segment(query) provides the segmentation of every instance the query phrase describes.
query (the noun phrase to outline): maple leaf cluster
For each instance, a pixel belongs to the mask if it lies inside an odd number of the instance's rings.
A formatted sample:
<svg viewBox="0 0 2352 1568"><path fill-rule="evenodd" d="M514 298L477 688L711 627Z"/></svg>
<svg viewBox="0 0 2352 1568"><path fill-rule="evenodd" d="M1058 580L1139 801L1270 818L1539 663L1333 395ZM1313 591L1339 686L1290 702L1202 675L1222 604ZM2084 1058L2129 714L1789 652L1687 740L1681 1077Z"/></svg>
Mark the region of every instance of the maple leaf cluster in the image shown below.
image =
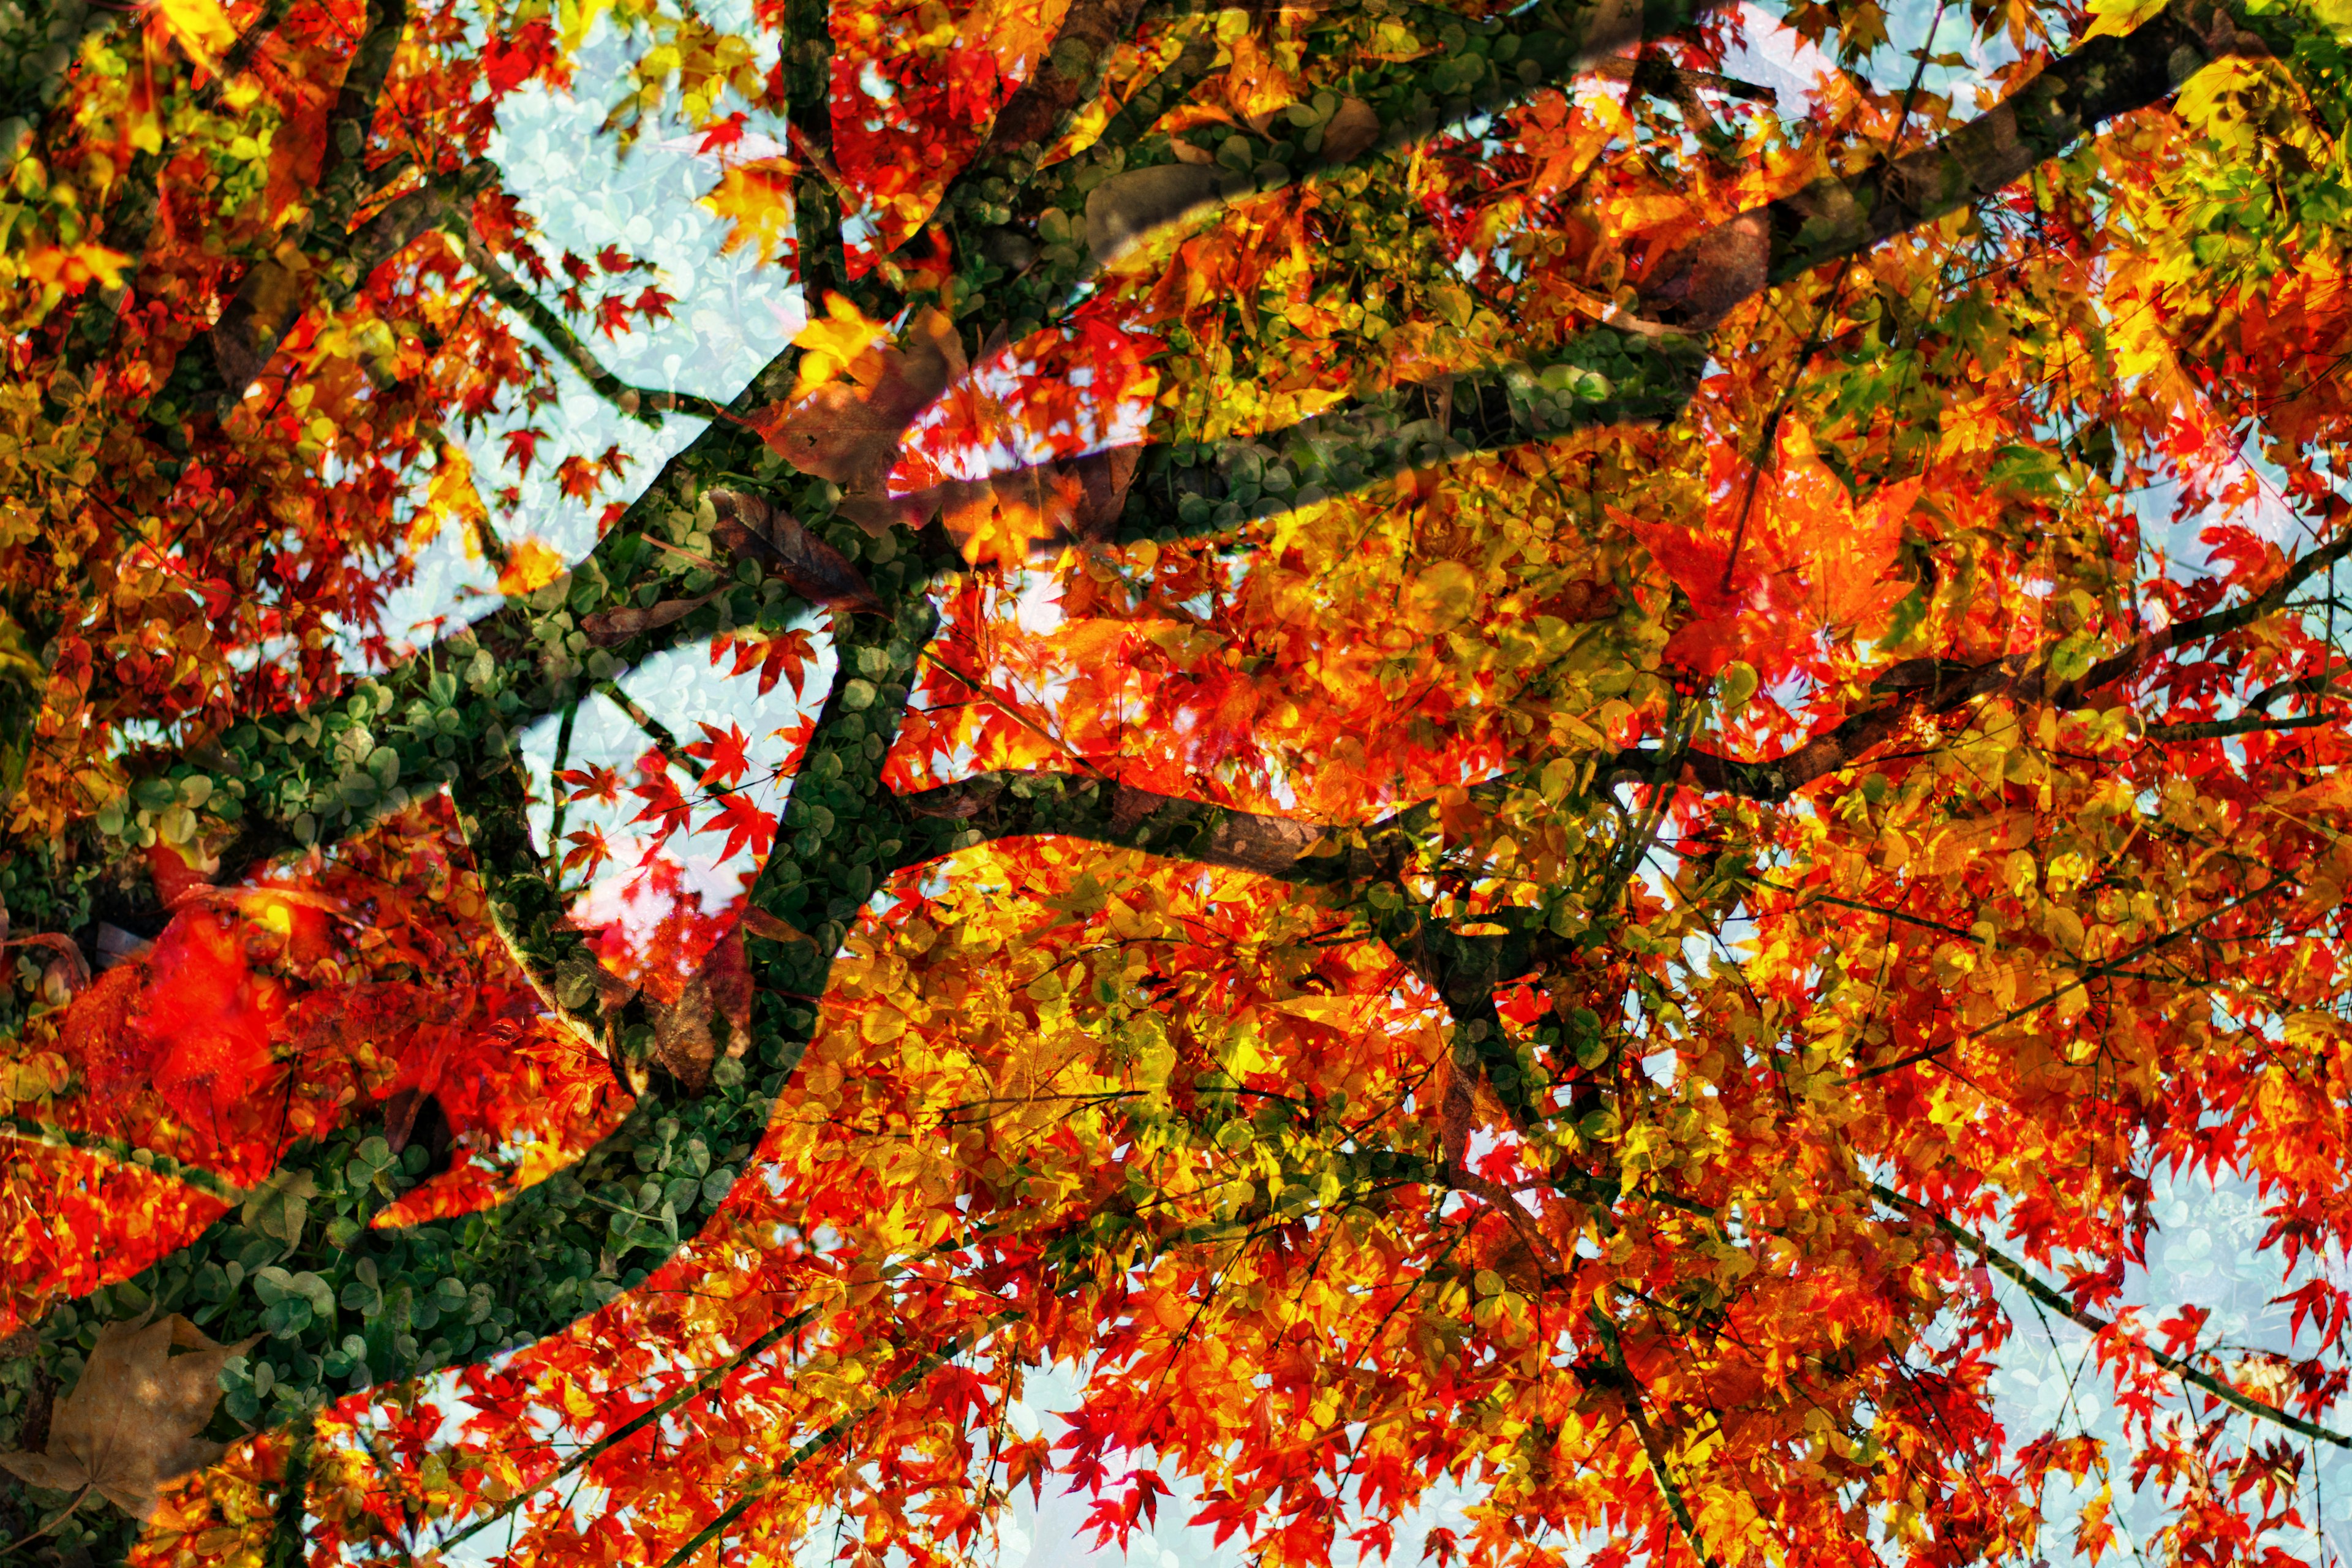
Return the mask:
<svg viewBox="0 0 2352 1568"><path fill-rule="evenodd" d="M2316 1445L2346 1448L2352 1295L2323 1261L2352 1244L2352 793L2339 614L2352 50L2331 12L2278 0L1883 11L1866 0L1753 6L759 3L736 25L642 0L558 8L416 0L166 0L68 20L7 79L0 355L0 1545L170 1566L478 1553L535 1565L837 1558L957 1568L1004 1548L1013 1494L1074 1487L1100 1545L1184 1517L1265 1563L2028 1563L2061 1550L2278 1564L2324 1524ZM629 386L598 353L700 307L635 254L554 250L488 157L502 101L565 84L596 26L629 61L608 136L689 133L726 245L793 269L810 321L740 396ZM2275 1297L2237 1314L2149 1272L2162 1181L2245 1188ZM2084 1405L2045 1429L1999 1399L2000 1358L2058 1322L2085 1338ZM542 411L574 384L639 422L699 421L657 475L551 431ZM469 624L383 624L444 529L496 568ZM566 557L475 479L495 449L599 515L593 547ZM1041 1430L1025 1394L1049 1366L1077 1391ZM2008 63L1962 81L1960 36ZM1742 80L1768 55L1815 81Z"/></svg>

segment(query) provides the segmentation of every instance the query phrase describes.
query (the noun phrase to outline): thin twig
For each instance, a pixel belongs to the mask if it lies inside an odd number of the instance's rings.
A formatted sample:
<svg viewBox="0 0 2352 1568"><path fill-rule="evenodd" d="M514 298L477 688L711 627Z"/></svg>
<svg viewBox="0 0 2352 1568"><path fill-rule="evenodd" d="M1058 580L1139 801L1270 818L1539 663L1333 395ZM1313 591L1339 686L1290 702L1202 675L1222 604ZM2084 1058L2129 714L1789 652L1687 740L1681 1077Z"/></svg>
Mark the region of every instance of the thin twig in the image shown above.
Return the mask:
<svg viewBox="0 0 2352 1568"><path fill-rule="evenodd" d="M934 1369L996 1330L1026 1315L1019 1310L1006 1310L993 1314L929 1351L880 1389L861 1409L844 1415L798 1447L775 1470L754 1480L742 1494L667 1558L662 1568L680 1568L723 1532L767 1492L789 1479L809 1460L848 1436L871 1415L928 1376Z"/></svg>
<svg viewBox="0 0 2352 1568"><path fill-rule="evenodd" d="M1928 1220L1948 1236L1973 1250L1988 1264L2026 1289L2032 1298L2099 1336L2118 1333L2116 1323L2074 1305L2064 1295L2042 1282L2023 1265L1971 1231L1923 1203L1874 1181L1869 1189L1885 1203ZM2305 1437L2352 1450L2352 1436L2294 1415L2198 1370L2191 1363L2134 1336L2123 1335L2167 1372L2252 1416L2284 1426Z"/></svg>
<svg viewBox="0 0 2352 1568"><path fill-rule="evenodd" d="M0 1558L10 1557L48 1534L74 1512L91 1489L86 1483L57 1514L41 1526L16 1541L0 1547Z"/></svg>

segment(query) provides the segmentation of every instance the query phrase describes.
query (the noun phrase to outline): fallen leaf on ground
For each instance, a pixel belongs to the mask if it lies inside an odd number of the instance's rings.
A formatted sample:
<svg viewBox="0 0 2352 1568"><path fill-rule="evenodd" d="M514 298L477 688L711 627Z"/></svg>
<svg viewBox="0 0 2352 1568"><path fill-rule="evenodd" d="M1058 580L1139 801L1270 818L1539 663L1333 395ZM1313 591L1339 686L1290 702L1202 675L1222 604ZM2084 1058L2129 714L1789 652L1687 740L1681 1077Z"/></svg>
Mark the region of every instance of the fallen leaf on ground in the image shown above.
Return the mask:
<svg viewBox="0 0 2352 1568"><path fill-rule="evenodd" d="M90 1489L142 1521L154 1513L163 1484L217 1461L226 1446L198 1437L222 1394L218 1376L228 1360L252 1346L260 1335L226 1347L211 1340L184 1317L175 1313L159 1321L117 1321L102 1328L79 1384L55 1408L45 1453L0 1452L0 1465L36 1487L75 1492Z"/></svg>

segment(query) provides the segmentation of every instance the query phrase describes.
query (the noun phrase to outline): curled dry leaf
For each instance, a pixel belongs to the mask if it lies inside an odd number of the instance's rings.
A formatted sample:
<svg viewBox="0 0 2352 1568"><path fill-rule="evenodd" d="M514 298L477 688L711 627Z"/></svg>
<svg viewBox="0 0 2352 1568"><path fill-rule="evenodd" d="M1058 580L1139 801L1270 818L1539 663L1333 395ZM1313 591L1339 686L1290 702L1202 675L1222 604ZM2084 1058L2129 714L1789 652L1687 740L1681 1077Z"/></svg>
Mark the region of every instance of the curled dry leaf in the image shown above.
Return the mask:
<svg viewBox="0 0 2352 1568"><path fill-rule="evenodd" d="M1151 231L1219 200L1224 175L1212 165L1178 163L1128 171L1102 182L1089 193L1086 208L1087 243L1096 262L1107 265Z"/></svg>
<svg viewBox="0 0 2352 1568"><path fill-rule="evenodd" d="M814 939L788 921L755 905L750 905L743 915L742 929L751 934L780 942L814 942Z"/></svg>
<svg viewBox="0 0 2352 1568"><path fill-rule="evenodd" d="M771 447L803 472L835 480L845 493L837 510L878 535L900 518L885 482L897 460L902 437L918 415L967 373L966 360L951 321L938 310L926 310L913 321L903 345L866 349L846 360L847 378L826 382L796 402L772 409L753 426ZM835 321L854 316L854 309L836 300L828 303ZM796 342L830 331L831 323L815 323Z"/></svg>
<svg viewBox="0 0 2352 1568"><path fill-rule="evenodd" d="M222 1394L218 1376L228 1361L257 1342L258 1334L234 1345L220 1345L176 1312L158 1321L119 1321L104 1326L77 1386L57 1405L43 1453L0 1452L0 1465L33 1486L74 1492L90 1489L142 1521L152 1516L164 1483L213 1463L226 1451L226 1445L198 1437Z"/></svg>
<svg viewBox="0 0 2352 1568"><path fill-rule="evenodd" d="M1344 99L1324 129L1320 150L1323 157L1331 163L1343 164L1352 162L1377 142L1383 130L1377 115L1364 100L1351 97Z"/></svg>
<svg viewBox="0 0 2352 1568"><path fill-rule="evenodd" d="M830 609L879 613L883 607L862 574L845 558L788 513L770 507L761 498L740 492L721 490L711 495L718 520L716 536L735 554L752 554L811 603Z"/></svg>
<svg viewBox="0 0 2352 1568"><path fill-rule="evenodd" d="M581 628L593 646L610 648L646 632L673 623L709 602L716 592L691 598L661 601L649 607L628 606L590 614L582 618Z"/></svg>

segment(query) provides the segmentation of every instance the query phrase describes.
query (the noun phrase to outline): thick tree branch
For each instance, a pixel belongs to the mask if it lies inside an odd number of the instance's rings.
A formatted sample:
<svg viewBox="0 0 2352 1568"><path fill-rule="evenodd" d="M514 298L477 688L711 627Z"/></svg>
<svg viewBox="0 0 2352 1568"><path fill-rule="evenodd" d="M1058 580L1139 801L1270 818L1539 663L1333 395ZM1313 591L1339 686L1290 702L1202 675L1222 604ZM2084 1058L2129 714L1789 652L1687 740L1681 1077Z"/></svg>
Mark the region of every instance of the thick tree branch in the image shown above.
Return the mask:
<svg viewBox="0 0 2352 1568"><path fill-rule="evenodd" d="M2121 1334L2113 1321L2077 1306L2069 1297L2042 1282L2023 1264L1927 1205L1879 1183L1871 1183L1870 1191L1888 1205L1928 1222L2025 1289L2037 1301L2100 1337L2126 1338L2162 1369L2214 1398L2260 1420L2276 1425L2309 1439L2352 1450L2352 1436L2293 1415L2199 1370L2191 1362L2134 1337Z"/></svg>
<svg viewBox="0 0 2352 1568"><path fill-rule="evenodd" d="M1679 412L1695 388L1706 354L1704 340L1678 335L1657 336L1604 325L1590 331L1556 361L1455 377L1447 387L1405 384L1281 430L1210 443L1159 443L1141 447L1122 510L1112 529L1086 535L1124 542L1218 536L1251 522L1356 491L1410 468L1433 467L1474 452L1505 449L1594 426L1668 420Z"/></svg>
<svg viewBox="0 0 2352 1568"><path fill-rule="evenodd" d="M1149 159L1129 158L1134 138L1149 129L1163 92L1189 86L1189 55L1138 99L1145 106L1123 138L1109 136L1066 163L1041 172L1034 165L1044 142L1007 142L969 166L942 199L938 214L953 224L961 213L993 214L1007 186L1022 193L1013 211L1022 226L1033 226L1048 206L1066 205L1070 191L1086 183L1087 246L1062 263L1023 268L1008 288L1003 316L1043 321L1066 306L1068 290L1117 250L1215 205L1278 189L1299 179L1327 178L1397 152L1448 126L1493 113L1628 45L1685 30L1716 8L1718 0L1656 0L1630 7L1609 0L1549 0L1475 25L1489 45L1507 36L1517 50L1507 69L1475 56L1447 98L1431 101L1424 64L1392 61L1351 79L1363 124L1307 152L1286 123L1257 131L1244 125L1224 127L1223 139L1246 148L1238 168L1221 172L1179 162L1166 150Z"/></svg>
<svg viewBox="0 0 2352 1568"><path fill-rule="evenodd" d="M999 110L985 142L973 159L974 164L992 164L1010 152L1034 159L1043 154L1046 142L1083 99L1095 90L1115 48L1130 34L1144 0L1071 0L1054 39L1030 75Z"/></svg>
<svg viewBox="0 0 2352 1568"><path fill-rule="evenodd" d="M1828 262L1843 259L1992 195L2119 115L2157 104L2203 67L2226 56L2268 54L2268 45L2242 27L2221 0L2176 0L2128 36L2098 37L2053 62L2011 99L1950 135L1853 179L1826 178L1792 195L1743 214L1663 259L1639 285L1645 307L1665 320L1696 329L1711 328L1743 300Z"/></svg>
<svg viewBox="0 0 2352 1568"><path fill-rule="evenodd" d="M1314 854L1327 835L1318 824L1255 814L1160 795L1099 779L1068 774L991 773L903 796L900 806L919 826L895 860L899 869L936 858L952 845L1044 835L1066 836L1244 870L1286 880L1318 882L1335 879L1347 867L1344 856Z"/></svg>
<svg viewBox="0 0 2352 1568"><path fill-rule="evenodd" d="M2150 725L2145 732L2147 740L2168 743L2232 737L2252 733L2316 727L2342 721L2338 715L2315 714L2279 717L2259 714L2249 714L2225 721Z"/></svg>
<svg viewBox="0 0 2352 1568"><path fill-rule="evenodd" d="M1996 192L2117 115L2155 103L2210 60L2267 48L2213 0L2177 0L2173 6L2125 38L2102 37L2055 62L2013 98L1942 141L1852 181L1828 181L1727 222L1654 267L1639 285L1645 310L1696 335L1648 336L1639 321L1596 329L1563 365L1601 374L1604 394L1579 376L1575 392L1545 396L1530 367L1511 367L1455 381L1452 416L1431 430L1408 412L1436 405L1410 386L1281 430L1200 449L1190 442L1145 446L1116 539L1166 539L1223 532L1296 504L1358 489L1415 461L1431 462L1603 424L1671 417L1686 400L1706 345L1703 334L1741 300L1826 262L1848 257ZM1278 468L1295 480L1286 492L1236 480ZM1389 128L1374 150L1434 129L1419 123ZM2095 670L2082 684L2093 689L2110 679Z"/></svg>
<svg viewBox="0 0 2352 1568"><path fill-rule="evenodd" d="M326 126L318 192L310 210L277 248L252 265L204 341L219 383L219 409L224 413L257 377L297 318L309 289L310 261L300 253L314 234L340 235L368 195L365 156L378 100L409 18L406 0L369 0L365 28L346 71ZM355 245L342 265L346 271L364 262L367 251ZM364 271L346 281L354 289Z"/></svg>

